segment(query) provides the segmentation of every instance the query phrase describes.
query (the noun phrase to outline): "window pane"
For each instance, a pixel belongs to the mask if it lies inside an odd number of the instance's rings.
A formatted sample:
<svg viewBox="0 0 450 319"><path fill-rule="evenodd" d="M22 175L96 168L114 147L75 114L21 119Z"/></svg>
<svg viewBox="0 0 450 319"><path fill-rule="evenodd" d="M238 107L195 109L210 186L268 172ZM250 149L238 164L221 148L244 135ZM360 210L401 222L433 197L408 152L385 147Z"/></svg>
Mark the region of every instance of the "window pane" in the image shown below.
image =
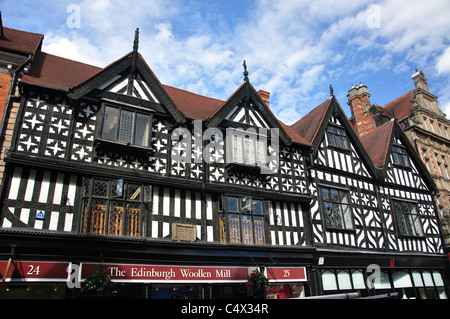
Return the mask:
<svg viewBox="0 0 450 319"><path fill-rule="evenodd" d="M361 271L357 270L352 273L352 277L354 289L364 289L366 288L365 284L364 277Z"/></svg>
<svg viewBox="0 0 450 319"><path fill-rule="evenodd" d="M241 211L246 213L250 213L251 211L251 199L249 197L245 197L243 198L242 199L242 204Z"/></svg>
<svg viewBox="0 0 450 319"><path fill-rule="evenodd" d="M238 135L232 135L232 162L235 163L242 163L244 162L243 157L243 150L242 137Z"/></svg>
<svg viewBox="0 0 450 319"><path fill-rule="evenodd" d="M228 197L227 200L228 207L228 211L239 212L238 207L238 199L234 197Z"/></svg>
<svg viewBox="0 0 450 319"><path fill-rule="evenodd" d="M105 234L106 215L106 211L107 205L106 200L97 199L93 199L92 201L91 212L90 224L89 233L94 234Z"/></svg>
<svg viewBox="0 0 450 319"><path fill-rule="evenodd" d="M120 119L119 138L119 142L126 143L132 143L134 113L129 111L124 111L124 109L121 113Z"/></svg>
<svg viewBox="0 0 450 319"><path fill-rule="evenodd" d="M419 272L415 271L412 274L413 279L414 283L415 286L418 287L422 287L424 286L421 275Z"/></svg>
<svg viewBox="0 0 450 319"><path fill-rule="evenodd" d="M331 190L331 197L333 202L340 202L339 198L339 194L338 190L332 189Z"/></svg>
<svg viewBox="0 0 450 319"><path fill-rule="evenodd" d="M255 142L254 138L249 138L251 137L246 136L244 140L244 156L245 164L251 165L255 165L256 160L255 147Z"/></svg>
<svg viewBox="0 0 450 319"><path fill-rule="evenodd" d="M108 230L109 228L108 234L113 235L120 235L122 234L121 227L122 229L123 213L123 205L120 203L115 202L111 202L110 204L109 217L109 225Z"/></svg>
<svg viewBox="0 0 450 319"><path fill-rule="evenodd" d="M405 272L396 272L394 273L393 274L393 279L394 287L397 288L404 288L413 287L409 273Z"/></svg>
<svg viewBox="0 0 450 319"><path fill-rule="evenodd" d="M229 214L229 227L230 239L230 243L240 243L240 234L239 219L239 215L235 214Z"/></svg>
<svg viewBox="0 0 450 319"><path fill-rule="evenodd" d="M337 286L335 274L333 272L329 271L326 271L322 273L322 279L323 289L326 290L337 290Z"/></svg>
<svg viewBox="0 0 450 319"><path fill-rule="evenodd" d="M256 159L257 165L262 166L266 166L267 162L266 155L266 148L263 142L259 141L256 141Z"/></svg>
<svg viewBox="0 0 450 319"><path fill-rule="evenodd" d="M323 200L331 200L331 197L328 189L326 188L322 188L322 196Z"/></svg>
<svg viewBox="0 0 450 319"><path fill-rule="evenodd" d="M250 215L241 215L242 221L241 219L242 229L242 243L245 244L253 244L253 234L252 223L252 219Z"/></svg>
<svg viewBox="0 0 450 319"><path fill-rule="evenodd" d="M444 286L444 284L442 278L441 273L437 272L438 271L433 271L433 276L435 283L436 286Z"/></svg>
<svg viewBox="0 0 450 319"><path fill-rule="evenodd" d="M253 213L258 214L263 214L262 203L261 201L257 200L253 200L252 207L252 209Z"/></svg>
<svg viewBox="0 0 450 319"><path fill-rule="evenodd" d="M264 228L264 221L263 217L254 217L254 222L255 240L255 244L263 244L265 243Z"/></svg>
<svg viewBox="0 0 450 319"><path fill-rule="evenodd" d="M130 203L128 204L127 205L127 210L126 235L129 236L139 236L140 232L140 205L136 203Z"/></svg>
<svg viewBox="0 0 450 319"><path fill-rule="evenodd" d="M147 147L149 144L150 119L150 117L146 115L141 114L137 114L136 118L135 143L135 144L140 146Z"/></svg>
<svg viewBox="0 0 450 319"><path fill-rule="evenodd" d="M340 291L341 290L348 290L352 289L349 272L345 271L339 271L337 277Z"/></svg>
<svg viewBox="0 0 450 319"><path fill-rule="evenodd" d="M388 275L386 272L381 271L380 274L379 283L376 279L374 283L375 289L390 289L391 287L391 286Z"/></svg>
<svg viewBox="0 0 450 319"><path fill-rule="evenodd" d="M116 138L116 133L118 124L119 114L119 110L111 107L105 107L105 112L102 131L102 138L108 139L111 140L115 140Z"/></svg>

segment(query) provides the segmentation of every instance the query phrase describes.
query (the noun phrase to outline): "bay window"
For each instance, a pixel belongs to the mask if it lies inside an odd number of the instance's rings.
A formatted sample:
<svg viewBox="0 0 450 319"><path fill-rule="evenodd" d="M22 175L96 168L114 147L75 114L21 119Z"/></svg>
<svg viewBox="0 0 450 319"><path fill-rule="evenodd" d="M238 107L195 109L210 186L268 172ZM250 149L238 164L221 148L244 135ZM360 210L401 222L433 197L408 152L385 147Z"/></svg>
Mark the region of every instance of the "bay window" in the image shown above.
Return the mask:
<svg viewBox="0 0 450 319"><path fill-rule="evenodd" d="M141 113L125 109L108 106L105 106L105 109L101 134L101 138L112 141L127 144L135 145L143 147L149 147L151 128L151 115Z"/></svg>

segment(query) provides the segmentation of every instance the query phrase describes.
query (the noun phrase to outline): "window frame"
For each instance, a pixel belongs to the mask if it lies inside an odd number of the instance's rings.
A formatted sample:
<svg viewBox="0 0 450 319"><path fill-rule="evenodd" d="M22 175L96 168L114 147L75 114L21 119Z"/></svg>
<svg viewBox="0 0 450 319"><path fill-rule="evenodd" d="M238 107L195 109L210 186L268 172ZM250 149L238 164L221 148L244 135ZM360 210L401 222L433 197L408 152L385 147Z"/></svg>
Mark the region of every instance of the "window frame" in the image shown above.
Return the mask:
<svg viewBox="0 0 450 319"><path fill-rule="evenodd" d="M117 144L131 146L138 148L148 149L151 148L152 129L153 123L153 113L148 111L121 105L116 105L112 103L104 103L102 107L101 122L101 127L100 127L97 135L98 139ZM133 117L131 140L130 142L122 141L120 139L121 126L122 120L122 115L126 112L132 113ZM114 138L107 137L104 135L106 122L105 118L107 113L107 108L113 109L118 111L117 119L118 123L114 126ZM146 141L145 145L140 143L136 143L137 129L137 122L138 116L144 116L148 117L148 129L147 136L143 136Z"/></svg>
<svg viewBox="0 0 450 319"><path fill-rule="evenodd" d="M151 200L152 186L140 183L135 183L121 179L110 179L99 177L83 178L82 210L81 233L86 234L94 234L111 236L145 237L144 230L144 219L146 215L146 206ZM104 184L104 190L102 194L95 190L96 182ZM113 227L111 222L115 222L119 227ZM134 191L129 186L135 187ZM100 228L94 229L97 225Z"/></svg>
<svg viewBox="0 0 450 319"><path fill-rule="evenodd" d="M410 160L405 146L397 144L393 144L392 147L392 160L394 165L400 166L406 168L410 168L411 166Z"/></svg>
<svg viewBox="0 0 450 319"><path fill-rule="evenodd" d="M238 165L246 167L259 168L268 168L269 156L267 153L267 136L264 136L259 133L246 131L234 130L229 131L231 132L227 132L227 142L231 144L227 148L227 165ZM240 146L235 149L235 140L236 138L240 140ZM251 151L245 146L252 144L253 154L251 157ZM246 140L253 142L246 144ZM247 159L253 157L253 161Z"/></svg>
<svg viewBox="0 0 450 319"><path fill-rule="evenodd" d="M327 141L328 146L342 150L346 150L347 151L351 150L350 146L350 142L347 134L345 128L341 127L341 126L329 124L326 129Z"/></svg>
<svg viewBox="0 0 450 319"><path fill-rule="evenodd" d="M408 237L421 238L425 237L425 233L422 220L418 206L418 202L407 201L397 198L391 198L391 210L396 222L395 223L398 235L402 237ZM401 211L396 211L395 203L400 203L400 206L404 205L408 205L409 211L404 211L402 207ZM415 222L419 220L420 231L418 235L417 231ZM414 207L415 213L411 211L411 207ZM409 219L414 216L416 216L416 219ZM404 227L400 226L404 223ZM407 233L402 230L405 229ZM405 218L406 215L409 218Z"/></svg>
<svg viewBox="0 0 450 319"><path fill-rule="evenodd" d="M266 219L267 214L266 201L257 197L248 196L230 195L226 194L221 196L221 213L219 217L219 232L220 242L223 243L249 245L266 245L268 238L268 229ZM251 204L253 201L260 202L260 212L244 210L244 199L249 200ZM251 221L251 242L247 240L244 234L245 230L249 228L245 221ZM235 211L229 204L229 199L236 199L237 208ZM258 231L258 227L254 220L259 220L263 229ZM234 234L233 227L238 227L238 233Z"/></svg>
<svg viewBox="0 0 450 319"><path fill-rule="evenodd" d="M324 225L325 229L337 231L345 231L352 232L356 231L354 219L353 208L350 195L350 190L345 188L340 188L328 185L319 184L319 197L323 220ZM334 205L339 205L340 218L343 225L342 227L338 227L336 224L332 225L328 223L327 212L327 207L326 202L331 204L332 209ZM339 201L333 201L332 191L337 191L339 196ZM324 189L327 189L331 200L325 200L324 195ZM345 193L347 198L347 202L342 202L341 193ZM343 205L346 205L348 210L344 210L340 207ZM346 220L350 221L350 227L347 227ZM347 211L349 215L346 219L346 211ZM333 212L330 213L334 214Z"/></svg>

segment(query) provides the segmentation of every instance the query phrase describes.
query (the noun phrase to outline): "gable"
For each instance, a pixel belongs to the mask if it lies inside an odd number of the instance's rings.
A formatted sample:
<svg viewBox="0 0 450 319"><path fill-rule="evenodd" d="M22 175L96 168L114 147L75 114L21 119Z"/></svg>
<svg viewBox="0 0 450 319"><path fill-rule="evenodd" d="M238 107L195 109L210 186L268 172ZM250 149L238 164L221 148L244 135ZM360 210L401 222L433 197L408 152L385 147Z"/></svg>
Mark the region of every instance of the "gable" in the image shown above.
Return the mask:
<svg viewBox="0 0 450 319"><path fill-rule="evenodd" d="M263 115L259 111L255 109L253 100L246 104L244 101L242 101L237 105L226 115L224 119L228 121L231 121L235 123L244 124L251 126L255 126L256 127L269 129L270 127L266 120L265 120Z"/></svg>
<svg viewBox="0 0 450 319"><path fill-rule="evenodd" d="M363 160L361 157L361 152L358 152L359 145L356 145L354 140L350 137L352 131L348 131L346 126L342 123L342 119L335 115L336 116L330 116L326 124L322 138L316 153L315 164L327 167L351 174L355 174L366 177L371 177L370 171L366 166L367 160Z"/></svg>
<svg viewBox="0 0 450 319"><path fill-rule="evenodd" d="M172 99L143 59L141 55L133 51L103 69L75 87L72 87L68 95L70 99L79 99L85 96L101 99L114 100L129 104L147 108L160 113L169 113L177 123L184 123L186 119Z"/></svg>
<svg viewBox="0 0 450 319"><path fill-rule="evenodd" d="M158 99L153 91L144 79L140 73L137 73L131 82L129 74L119 75L113 77L98 87L96 88L99 90L105 91L113 93L126 95L141 99L152 102L160 104Z"/></svg>
<svg viewBox="0 0 450 319"><path fill-rule="evenodd" d="M392 145L388 157L386 165L386 181L389 183L400 185L407 187L426 190L428 188L427 183L423 176L423 173L429 174L428 172L424 172L422 162L418 163L412 155L410 146L408 142L404 142L398 136L393 136Z"/></svg>
<svg viewBox="0 0 450 319"><path fill-rule="evenodd" d="M247 125L249 126L269 129L274 128L279 129L279 139L286 145L292 145L292 137L288 135L283 126L276 118L252 86L247 80L236 91L208 120L207 127L232 126L238 127ZM300 137L301 141L300 144L309 145L307 141ZM299 142L297 138L296 142Z"/></svg>

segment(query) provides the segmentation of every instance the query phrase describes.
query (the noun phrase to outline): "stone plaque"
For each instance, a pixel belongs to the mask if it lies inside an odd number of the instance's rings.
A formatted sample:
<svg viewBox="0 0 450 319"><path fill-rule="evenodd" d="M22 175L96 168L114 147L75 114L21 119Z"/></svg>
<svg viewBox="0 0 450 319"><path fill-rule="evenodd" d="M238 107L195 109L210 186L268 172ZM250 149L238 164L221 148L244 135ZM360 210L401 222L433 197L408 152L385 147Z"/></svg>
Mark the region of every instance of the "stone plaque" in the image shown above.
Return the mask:
<svg viewBox="0 0 450 319"><path fill-rule="evenodd" d="M195 225L185 224L174 223L173 225L172 223L172 240L187 241L195 241L197 236L196 232L196 228Z"/></svg>

